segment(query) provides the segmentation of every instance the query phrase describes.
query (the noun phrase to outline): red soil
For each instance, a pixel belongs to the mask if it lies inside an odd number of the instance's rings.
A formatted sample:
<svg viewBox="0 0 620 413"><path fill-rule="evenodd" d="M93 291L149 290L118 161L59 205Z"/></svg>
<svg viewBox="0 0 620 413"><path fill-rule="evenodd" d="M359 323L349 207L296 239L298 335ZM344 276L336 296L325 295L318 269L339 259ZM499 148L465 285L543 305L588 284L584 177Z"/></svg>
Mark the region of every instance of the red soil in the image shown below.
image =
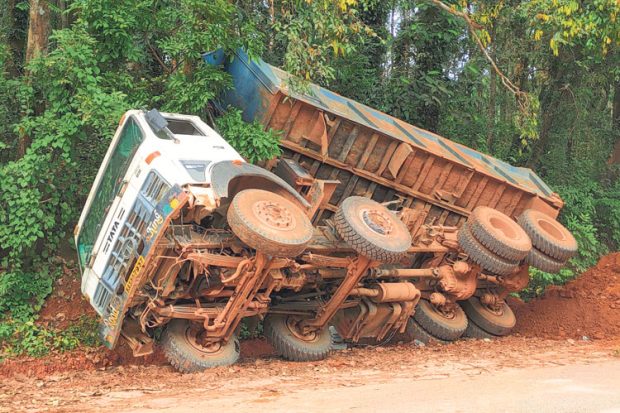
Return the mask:
<svg viewBox="0 0 620 413"><path fill-rule="evenodd" d="M620 337L620 253L613 253L602 258L597 265L591 268L574 280L561 287L551 287L547 289L543 297L528 303L524 303L518 300L513 300L509 303L516 313L517 323L514 333L530 337L538 337L556 339L585 337L599 339Z"/></svg>

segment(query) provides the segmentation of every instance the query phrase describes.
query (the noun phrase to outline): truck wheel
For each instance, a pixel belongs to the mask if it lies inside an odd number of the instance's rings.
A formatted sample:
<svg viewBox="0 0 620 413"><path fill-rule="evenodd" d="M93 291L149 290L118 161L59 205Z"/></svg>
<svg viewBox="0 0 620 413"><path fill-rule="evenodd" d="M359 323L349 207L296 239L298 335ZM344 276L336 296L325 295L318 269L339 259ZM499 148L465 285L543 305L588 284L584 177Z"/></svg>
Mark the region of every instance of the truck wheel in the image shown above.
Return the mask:
<svg viewBox="0 0 620 413"><path fill-rule="evenodd" d="M296 327L300 319L292 315L270 314L265 319L263 324L265 336L279 355L288 360L295 361L313 361L322 360L328 357L333 348L333 341L332 336L328 328L324 328L320 330L306 334L304 334Z"/></svg>
<svg viewBox="0 0 620 413"><path fill-rule="evenodd" d="M415 321L413 317L408 318L406 328L404 333L398 333L389 341L392 343L404 342L407 343L417 340L426 345L433 344L445 344L448 342L435 337L430 334L426 331Z"/></svg>
<svg viewBox="0 0 620 413"><path fill-rule="evenodd" d="M541 270L545 272L552 273L557 273L564 267L566 263L558 261L547 255L542 252L536 248L533 248L528 255L525 261L532 266Z"/></svg>
<svg viewBox="0 0 620 413"><path fill-rule="evenodd" d="M425 330L433 336L441 340L452 341L457 339L462 336L467 327L467 318L460 306L455 305L453 310L449 313L444 313L439 310L427 300L421 299L417 305L413 316L416 322Z"/></svg>
<svg viewBox="0 0 620 413"><path fill-rule="evenodd" d="M462 226L458 232L458 241L459 245L472 261L480 265L483 269L495 274L502 275L509 275L515 272L519 268L519 263L515 261L510 261L498 256L486 247L474 237L469 228L468 222Z"/></svg>
<svg viewBox="0 0 620 413"><path fill-rule="evenodd" d="M498 337L487 332L478 326L470 319L468 322L468 327L462 337L477 339L493 339Z"/></svg>
<svg viewBox="0 0 620 413"><path fill-rule="evenodd" d="M216 343L206 346L200 343L199 336L200 330L193 327L189 320L178 319L174 319L168 323L163 333L160 344L168 361L178 370L185 373L198 372L209 368L234 364L238 360L240 353L240 348L238 339L235 335L226 343Z"/></svg>
<svg viewBox="0 0 620 413"><path fill-rule="evenodd" d="M313 227L309 219L301 208L291 201L279 195L264 190L254 189L246 189L236 194L228 209L227 215L228 223L236 236L249 246L267 255L280 257L291 258L296 256L303 252L313 235Z"/></svg>
<svg viewBox="0 0 620 413"><path fill-rule="evenodd" d="M499 309L495 310L481 303L478 297L471 297L470 299L460 302L470 320L483 330L495 336L504 336L510 334L516 323L516 318L510 307L503 301Z"/></svg>
<svg viewBox="0 0 620 413"><path fill-rule="evenodd" d="M472 234L483 245L499 257L512 261L520 261L525 258L532 247L532 242L526 232L514 221L511 218L497 210L489 207L480 206L474 209L467 222Z"/></svg>
<svg viewBox="0 0 620 413"><path fill-rule="evenodd" d="M384 206L370 199L364 197L354 196L346 198L343 202L334 217L335 228L340 236L358 253L372 260L388 263L394 263L400 261L411 245L411 236L405 224L394 214Z"/></svg>
<svg viewBox="0 0 620 413"><path fill-rule="evenodd" d="M518 217L518 222L530 237L534 246L542 252L556 261L565 262L574 256L578 249L578 245L572 234L561 224L556 220L541 212L531 209L527 209Z"/></svg>

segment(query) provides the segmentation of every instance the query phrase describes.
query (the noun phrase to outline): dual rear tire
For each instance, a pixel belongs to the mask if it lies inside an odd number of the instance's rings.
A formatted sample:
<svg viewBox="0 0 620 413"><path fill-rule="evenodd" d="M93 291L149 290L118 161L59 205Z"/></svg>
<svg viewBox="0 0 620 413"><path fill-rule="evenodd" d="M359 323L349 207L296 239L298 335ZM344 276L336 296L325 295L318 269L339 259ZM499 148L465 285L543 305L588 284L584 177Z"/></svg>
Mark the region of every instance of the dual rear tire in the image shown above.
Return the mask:
<svg viewBox="0 0 620 413"><path fill-rule="evenodd" d="M425 344L440 343L444 344L462 337L481 339L489 339L509 335L516 323L516 319L510 307L503 301L497 308L492 308L481 303L478 297L472 297L465 301L459 302L450 313L445 313L439 310L426 300L420 300L413 317L409 318L405 333L395 336L394 341L410 341L417 340Z"/></svg>
<svg viewBox="0 0 620 413"><path fill-rule="evenodd" d="M543 213L536 210L529 209L524 211L518 219L518 223L525 231L532 240L533 247L526 258L526 262L532 266L546 272L557 273L566 265L567 261L577 253L578 245L572 234L562 225L554 219Z"/></svg>
<svg viewBox="0 0 620 413"><path fill-rule="evenodd" d="M531 240L522 228L508 216L492 208L486 207L476 207L468 219L459 231L458 236L459 245L472 261L479 265L486 271L494 274L506 276L515 272L523 259L525 259L532 248Z"/></svg>
<svg viewBox="0 0 620 413"><path fill-rule="evenodd" d="M578 246L572 234L556 220L537 210L527 209L521 214L516 222L506 215L492 208L482 206L475 208L468 220L459 231L458 238L460 247L470 258L474 262L490 273L505 276L514 273L522 262L526 262L532 266L547 272L555 273L565 266L568 260L576 254Z"/></svg>

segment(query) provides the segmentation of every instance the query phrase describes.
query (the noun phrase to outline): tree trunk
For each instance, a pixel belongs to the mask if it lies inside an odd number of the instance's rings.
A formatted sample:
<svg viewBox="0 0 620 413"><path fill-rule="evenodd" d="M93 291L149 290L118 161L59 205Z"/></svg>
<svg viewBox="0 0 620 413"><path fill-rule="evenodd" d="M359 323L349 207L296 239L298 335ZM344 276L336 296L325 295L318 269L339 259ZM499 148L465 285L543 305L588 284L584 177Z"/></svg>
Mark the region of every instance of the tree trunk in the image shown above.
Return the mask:
<svg viewBox="0 0 620 413"><path fill-rule="evenodd" d="M50 29L50 13L48 0L30 0L29 24L28 28L27 47L25 60L26 64L34 57L47 51Z"/></svg>
<svg viewBox="0 0 620 413"><path fill-rule="evenodd" d="M69 24L67 12L67 7L66 0L55 0L55 4L58 11L58 20L53 23L54 29L57 28L64 29L69 27Z"/></svg>
<svg viewBox="0 0 620 413"><path fill-rule="evenodd" d="M496 106L497 84L497 74L491 67L490 72L489 97L487 116L487 149L488 153L493 154L494 132L496 117ZM495 41L491 45L490 55L495 62L496 57L496 53ZM495 39L494 30L490 30L490 35L492 39Z"/></svg>
<svg viewBox="0 0 620 413"><path fill-rule="evenodd" d="M15 22L14 18L15 0L0 0L0 10L4 11L0 19L0 41L6 41L8 47L8 51L11 57L5 61L5 67L6 71L15 77L18 73L18 69L15 63L16 49L14 34L13 35Z"/></svg>
<svg viewBox="0 0 620 413"><path fill-rule="evenodd" d="M613 126L613 130L618 137L609 160L609 164L620 164L620 82L616 82L614 89L613 107L612 116Z"/></svg>

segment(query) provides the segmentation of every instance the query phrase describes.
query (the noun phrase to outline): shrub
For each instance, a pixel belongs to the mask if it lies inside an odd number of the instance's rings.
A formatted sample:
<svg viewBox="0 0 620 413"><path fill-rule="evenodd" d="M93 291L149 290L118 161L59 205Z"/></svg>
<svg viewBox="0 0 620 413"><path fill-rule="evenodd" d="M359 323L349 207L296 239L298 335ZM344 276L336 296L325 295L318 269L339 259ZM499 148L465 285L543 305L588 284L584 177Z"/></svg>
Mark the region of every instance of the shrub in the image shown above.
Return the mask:
<svg viewBox="0 0 620 413"><path fill-rule="evenodd" d="M271 129L265 131L263 126L257 121L250 123L245 122L242 118L242 112L238 109L231 108L222 116L216 119L216 125L219 131L226 140L249 162L254 163L271 159L280 155L281 151L279 147L280 138L279 133Z"/></svg>

